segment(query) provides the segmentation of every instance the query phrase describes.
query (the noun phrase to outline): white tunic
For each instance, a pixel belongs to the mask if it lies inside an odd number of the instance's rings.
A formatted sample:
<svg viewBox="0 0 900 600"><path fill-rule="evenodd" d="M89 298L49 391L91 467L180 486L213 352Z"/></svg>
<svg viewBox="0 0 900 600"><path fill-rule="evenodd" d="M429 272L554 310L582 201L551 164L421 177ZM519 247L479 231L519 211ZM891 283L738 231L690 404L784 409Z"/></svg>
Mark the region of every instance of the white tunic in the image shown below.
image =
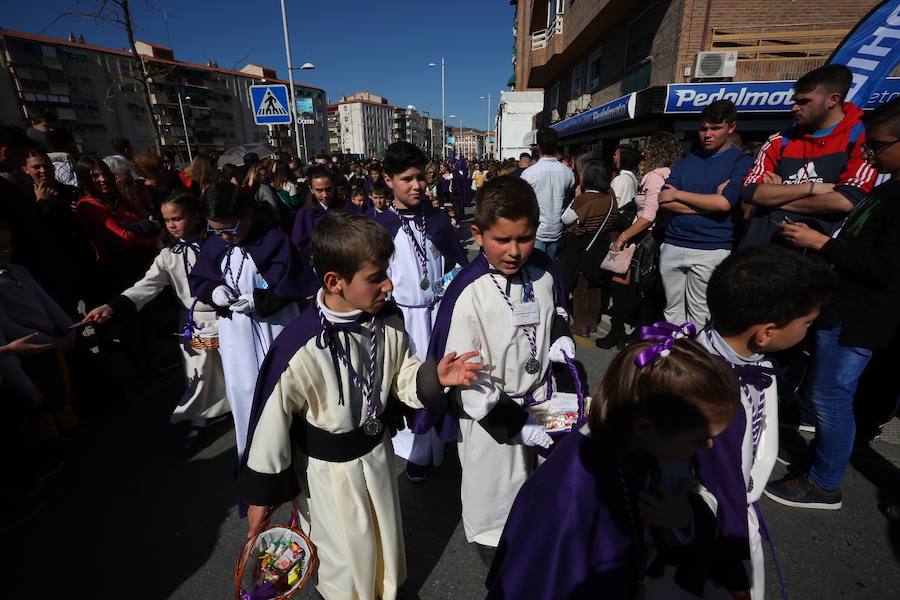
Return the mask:
<svg viewBox="0 0 900 600"><path fill-rule="evenodd" d="M757 514L752 505L760 499L773 470L778 453L779 440L778 423L778 398L776 377L772 377L772 384L762 393L748 386L741 386L741 404L745 414L746 428L743 436L741 469L744 477L745 489L749 490L747 496L747 513L751 560L750 571L752 575L751 597L755 600L763 598L765 590L764 577L765 564L763 546ZM772 368L772 363L761 354L756 354L748 358L742 357L733 350L717 332L708 328L700 334L697 341L711 352L734 364L744 364ZM764 393L764 402L760 438L754 455L752 428L754 414L760 410L761 397Z"/></svg>
<svg viewBox="0 0 900 600"><path fill-rule="evenodd" d="M194 334L204 338L211 338L218 335L218 327L215 313L213 308L201 302L196 302L190 291L187 276L197 259L197 250L190 246L179 252L174 252L172 247L162 249L142 279L121 294L132 302L139 311L167 286L171 286L182 305L179 322L179 332L183 328L193 306L193 319L198 329ZM217 349L194 350L187 341L181 339L180 344L185 372L187 387L178 405L170 418L170 422L190 420L197 424L227 413L229 409L221 358Z"/></svg>
<svg viewBox="0 0 900 600"><path fill-rule="evenodd" d="M445 259L440 252L413 223L407 220L418 245L425 250L426 262L424 272L421 259L413 242L403 228L399 228L394 239L395 250L390 260L388 272L394 287L392 297L404 315L404 325L410 339L411 350L421 360L425 360L438 307L431 285L442 277L445 271ZM415 434L408 428L397 433L392 442L396 454L418 465L441 464L443 456L443 443L434 428L423 434ZM427 276L428 288L422 291L420 283Z"/></svg>
<svg viewBox="0 0 900 600"><path fill-rule="evenodd" d="M397 484L391 465L394 457L386 429L379 444L369 454L344 462L331 462L309 457L305 468L306 485L301 484L301 493L308 504L311 539L317 547L320 561L317 589L326 599L393 600L406 576L405 552ZM317 348L315 336L297 351L280 377L262 411L247 458L247 467L258 473L278 474L291 466L290 428L294 419L305 419L309 424L332 433L343 433L358 429L366 419L363 397L342 363L337 374L329 350ZM391 394L412 408L424 408L417 396L416 378L421 362L412 354L400 319L397 315L384 318L378 332L379 366L376 377L376 414L382 413ZM351 365L357 373L367 373L370 331L365 325L361 333L350 333ZM334 313L322 305L320 292L318 302L329 321L336 323L355 321L361 312ZM338 387L343 390L344 404L339 404Z"/></svg>
<svg viewBox="0 0 900 600"><path fill-rule="evenodd" d="M230 318L219 318L220 353L225 371L225 382L234 420L238 457L242 457L247 436L255 386L259 369L273 340L299 313L298 305L291 303L264 319L253 313L248 314L232 313ZM266 288L266 283L251 256L239 246L233 246L223 257L221 267L225 284L239 294L251 294L255 288Z"/></svg>
<svg viewBox="0 0 900 600"><path fill-rule="evenodd" d="M458 447L462 472L462 514L467 540L490 546L497 546L510 509L519 489L535 467L535 453L524 445L500 444L478 423L497 403L502 391L523 405L522 396L530 392L536 400L543 401L547 392L544 378L550 366L548 353L551 343L551 328L554 315L559 314L555 305L554 281L550 273L532 266L526 266L533 285L535 301L539 304L540 320L536 328L536 357L542 365L537 374L527 374L525 365L532 355L530 343L522 329L513 325L513 313L492 279L507 292L513 306L522 302L523 282L518 275L508 279L501 275L486 274L464 287L454 305L445 353L478 350L485 369L485 377L458 393L464 417L459 420L461 438Z"/></svg>

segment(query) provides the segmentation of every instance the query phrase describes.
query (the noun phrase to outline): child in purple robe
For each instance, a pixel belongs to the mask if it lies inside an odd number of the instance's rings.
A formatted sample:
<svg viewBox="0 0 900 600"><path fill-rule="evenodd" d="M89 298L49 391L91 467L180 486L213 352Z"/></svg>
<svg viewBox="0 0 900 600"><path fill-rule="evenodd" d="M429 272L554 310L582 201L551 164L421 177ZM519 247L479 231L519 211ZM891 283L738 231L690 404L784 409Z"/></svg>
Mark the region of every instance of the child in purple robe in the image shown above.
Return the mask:
<svg viewBox="0 0 900 600"><path fill-rule="evenodd" d="M710 279L707 296L712 322L700 335L698 341L711 352L725 359L739 381L741 396L741 409L714 447L697 453L700 482L715 495L719 503L719 529L707 577L732 594L749 593L754 600L762 599L765 591L762 515L759 500L770 477L779 451L777 372L774 368L769 355L795 346L803 340L834 286L834 276L825 262L773 245L751 247L735 253L718 265Z"/></svg>
<svg viewBox="0 0 900 600"><path fill-rule="evenodd" d="M204 191L203 200L208 230L212 234L203 245L188 278L192 295L213 308L218 315L219 350L224 370L226 392L234 419L238 456L242 455L248 429L254 390L259 369L273 341L300 312L298 303L314 291L316 283L310 269L304 267L296 249L281 229L265 225L254 214L251 197L247 191L230 183L217 182Z"/></svg>
<svg viewBox="0 0 900 600"><path fill-rule="evenodd" d="M703 551L716 532L716 500L694 479L691 459L700 448L710 448L734 416L738 406L738 389L726 364L689 338L695 333L694 325L657 324L644 330L644 340L627 348L613 360L593 397L587 425L569 434L521 489L511 511L487 581L488 598L570 599L583 598L680 598L701 596L704 588Z"/></svg>
<svg viewBox="0 0 900 600"><path fill-rule="evenodd" d="M323 166L314 166L309 169L307 177L309 193L306 203L296 213L290 238L294 245L301 250L301 254L307 263L310 252L309 245L312 239L313 230L317 222L326 215L329 210L343 208L344 204L342 199L337 195L333 173L327 168Z"/></svg>

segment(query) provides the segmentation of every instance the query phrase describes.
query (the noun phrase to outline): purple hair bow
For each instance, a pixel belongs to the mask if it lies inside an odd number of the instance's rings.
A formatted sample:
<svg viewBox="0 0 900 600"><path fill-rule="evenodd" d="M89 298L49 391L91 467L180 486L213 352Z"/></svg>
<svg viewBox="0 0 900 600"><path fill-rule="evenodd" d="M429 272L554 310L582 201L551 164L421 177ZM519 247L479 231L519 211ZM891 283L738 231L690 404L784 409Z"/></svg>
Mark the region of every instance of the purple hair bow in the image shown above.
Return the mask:
<svg viewBox="0 0 900 600"><path fill-rule="evenodd" d="M639 353L635 359L635 364L641 368L649 364L654 364L659 358L668 356L673 346L680 339L697 337L697 328L693 323L687 322L679 326L672 323L661 321L649 326L641 327L640 336L642 341L654 340L658 342Z"/></svg>

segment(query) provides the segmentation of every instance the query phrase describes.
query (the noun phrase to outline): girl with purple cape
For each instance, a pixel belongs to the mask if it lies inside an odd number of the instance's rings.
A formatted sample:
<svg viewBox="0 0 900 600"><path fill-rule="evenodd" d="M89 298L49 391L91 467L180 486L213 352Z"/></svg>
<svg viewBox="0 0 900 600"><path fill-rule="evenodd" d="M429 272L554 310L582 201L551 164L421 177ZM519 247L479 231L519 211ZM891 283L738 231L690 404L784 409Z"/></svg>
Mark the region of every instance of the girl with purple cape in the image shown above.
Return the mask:
<svg viewBox="0 0 900 600"><path fill-rule="evenodd" d="M592 401L587 425L567 436L521 489L511 511L487 580L488 598L570 599L579 598L702 598L706 584L704 567L716 529L717 500L695 480L693 458L698 449L712 447L714 438L726 428L738 409L738 390L726 364L689 338L696 334L692 323L678 327L665 322L643 330L645 340L627 348L612 361Z"/></svg>

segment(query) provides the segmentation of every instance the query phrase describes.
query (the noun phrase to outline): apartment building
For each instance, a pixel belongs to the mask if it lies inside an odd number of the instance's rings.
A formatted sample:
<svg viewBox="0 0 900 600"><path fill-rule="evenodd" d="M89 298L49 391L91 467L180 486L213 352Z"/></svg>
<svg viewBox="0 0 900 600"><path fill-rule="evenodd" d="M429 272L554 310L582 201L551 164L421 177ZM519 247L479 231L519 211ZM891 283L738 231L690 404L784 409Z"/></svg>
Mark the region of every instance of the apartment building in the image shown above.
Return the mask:
<svg viewBox="0 0 900 600"><path fill-rule="evenodd" d="M342 153L367 157L381 155L393 139L394 111L396 107L390 104L387 99L365 91L341 98L338 103L338 118Z"/></svg>
<svg viewBox="0 0 900 600"><path fill-rule="evenodd" d="M328 150L331 155L339 154L342 150L338 112L338 107L336 103L329 103L326 110L327 116L328 144Z"/></svg>
<svg viewBox="0 0 900 600"><path fill-rule="evenodd" d="M543 107L534 120L534 128L554 126L569 151L585 146L609 146L622 139L641 137L661 129L685 132L694 130L696 114L708 103L722 96L735 100L743 114L739 128L746 139L759 139L789 122L791 83L804 73L823 64L842 39L879 1L815 3L771 0L749 3L733 0L596 0L589 2L566 0L511 0L516 5L515 66L514 84L517 91L544 90ZM900 87L889 80L888 86Z"/></svg>
<svg viewBox="0 0 900 600"><path fill-rule="evenodd" d="M452 133L454 139L455 153L464 157L468 160L480 159L485 157L485 144L486 134L482 131L470 128L453 128Z"/></svg>
<svg viewBox="0 0 900 600"><path fill-rule="evenodd" d="M126 51L93 45L73 36L63 39L0 29L2 49L0 56L0 118L1 122L25 126L30 114L37 108L47 110L72 132L81 151L104 155L110 153L110 139L117 137L129 138L137 152L154 149L154 128L146 109L139 61L144 61L150 74L152 117L159 124L162 148L175 150L186 161L187 140L193 152L218 152L243 143L269 141L284 153L296 153L292 126L255 126L248 91L250 85L262 83L284 83L271 68L248 64L239 71L221 68L213 61L200 65L177 60L171 48L143 41L137 42L138 58ZM328 149L325 91L309 85L295 84L297 98L312 98L317 123L305 126L307 148L300 147L311 157Z"/></svg>
<svg viewBox="0 0 900 600"><path fill-rule="evenodd" d="M407 141L420 148L428 156L433 156L434 140L434 132L429 126L429 119L425 114L421 113L410 105L405 108L398 107L394 108L394 118L392 130L393 141ZM438 134L438 145L441 138Z"/></svg>

